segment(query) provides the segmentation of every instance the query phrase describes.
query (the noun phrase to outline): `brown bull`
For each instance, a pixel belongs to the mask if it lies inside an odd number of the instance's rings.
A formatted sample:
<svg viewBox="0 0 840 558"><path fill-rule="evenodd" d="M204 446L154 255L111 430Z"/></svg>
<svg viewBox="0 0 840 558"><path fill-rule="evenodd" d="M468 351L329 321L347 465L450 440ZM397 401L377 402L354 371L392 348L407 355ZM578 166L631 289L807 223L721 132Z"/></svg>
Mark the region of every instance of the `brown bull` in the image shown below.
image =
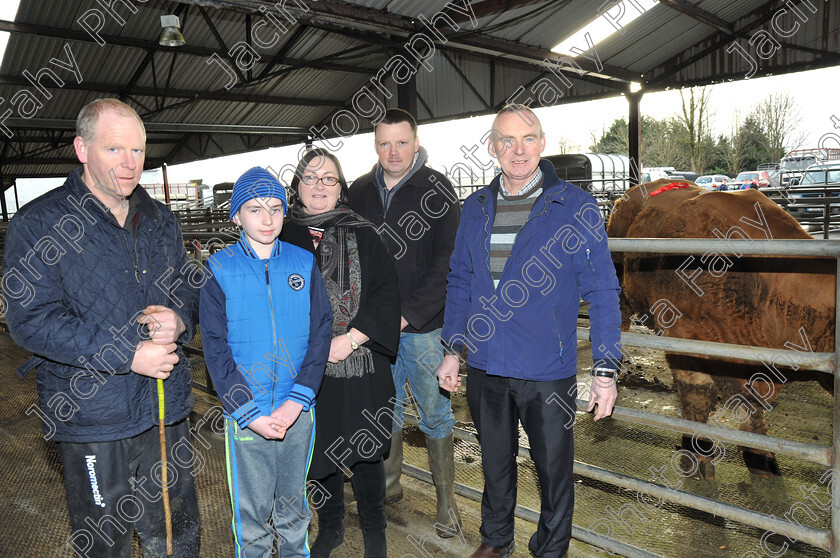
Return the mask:
<svg viewBox="0 0 840 558"><path fill-rule="evenodd" d="M616 268L622 281L622 311L625 331L632 315L640 316L646 325L666 336L764 347L833 352L834 324L835 260L824 258L768 257L711 254L701 255L615 254ZM756 189L733 192L708 192L693 184L662 180L632 188L615 206L606 229L610 237L647 238L710 238L753 239L758 242L770 239L809 239L808 235L792 217ZM764 414L788 377L805 378L802 370L794 373L788 368L719 359L667 354L685 419L706 422L720 400L723 413L737 418L742 430L766 434ZM683 460L686 470L694 469L693 477L714 478L715 447L710 441L683 436L683 448L692 452L700 465ZM765 477L780 473L773 454L742 447L748 469ZM832 380L829 375L816 373L808 375L830 389Z"/></svg>

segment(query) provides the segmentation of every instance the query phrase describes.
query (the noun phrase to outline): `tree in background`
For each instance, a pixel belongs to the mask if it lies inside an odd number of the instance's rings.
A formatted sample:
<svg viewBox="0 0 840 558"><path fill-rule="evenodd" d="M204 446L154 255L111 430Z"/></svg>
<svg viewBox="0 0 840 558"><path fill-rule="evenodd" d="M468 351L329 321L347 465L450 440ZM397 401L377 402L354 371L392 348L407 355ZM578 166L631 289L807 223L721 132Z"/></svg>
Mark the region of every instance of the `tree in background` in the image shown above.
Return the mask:
<svg viewBox="0 0 840 558"><path fill-rule="evenodd" d="M595 153L618 154L627 154L629 151L629 131L627 121L623 118L615 120L607 131L602 131L601 139L596 139L593 132L591 149L590 150ZM646 117L643 116L642 134L643 148L646 134L644 127L644 121Z"/></svg>
<svg viewBox="0 0 840 558"><path fill-rule="evenodd" d="M680 140L684 147L682 151L687 157L688 168L697 172L704 171L710 167L714 151L714 141L711 134L709 101L711 96L711 87L701 87L697 88L689 88L686 96L684 88L679 90L682 103L681 112L675 120L680 126L673 128L675 139Z"/></svg>
<svg viewBox="0 0 840 558"><path fill-rule="evenodd" d="M558 143L558 154L566 154L581 153L581 146L572 142L571 140L565 137L561 136Z"/></svg>
<svg viewBox="0 0 840 558"><path fill-rule="evenodd" d="M682 114L659 120L643 115L641 125L642 141L641 152L644 166L673 166L681 170L691 170L700 174L722 173L733 177L743 170L755 170L760 163L777 162L790 150L799 147L805 135L799 131L800 110L788 92L772 94L755 106L746 118L741 119L737 111L728 134L721 134L715 139L711 132L712 114L709 109L710 90L706 88L689 89L683 96ZM608 130L604 131L599 139L593 136L590 148L593 152L628 154L628 125L624 118L615 120Z"/></svg>
<svg viewBox="0 0 840 558"><path fill-rule="evenodd" d="M660 121L648 116L642 116L641 127L642 144L641 149L643 160L645 166L672 166L671 160L679 156L678 150L673 144L670 130L674 126L668 119ZM627 121L622 118L614 121L608 130L603 132L601 138L597 139L593 136L590 150L595 153L624 154L629 153L629 131Z"/></svg>
<svg viewBox="0 0 840 558"><path fill-rule="evenodd" d="M789 151L802 146L806 135L800 131L801 110L787 90L782 92L772 93L758 104L751 113L762 133L760 140L761 146L768 161L777 162Z"/></svg>

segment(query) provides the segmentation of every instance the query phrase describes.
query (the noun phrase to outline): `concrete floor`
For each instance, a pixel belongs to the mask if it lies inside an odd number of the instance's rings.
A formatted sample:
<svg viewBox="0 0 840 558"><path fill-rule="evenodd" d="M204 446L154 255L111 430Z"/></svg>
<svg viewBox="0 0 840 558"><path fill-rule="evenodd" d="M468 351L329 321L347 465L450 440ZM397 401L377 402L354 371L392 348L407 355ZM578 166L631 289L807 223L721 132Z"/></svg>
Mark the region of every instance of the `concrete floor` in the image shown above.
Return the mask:
<svg viewBox="0 0 840 558"><path fill-rule="evenodd" d="M70 534L63 487L62 468L53 443L44 439L35 407L36 399L34 373L21 380L13 371L29 354L16 346L6 334L0 334L0 440L0 518L0 556L72 557L71 548L65 544ZM389 556L408 558L467 557L479 543L480 510L477 503L459 496L457 500L462 515L463 534L450 539L439 539L434 532L433 521L435 506L434 487L403 474L404 500L387 507ZM202 454L204 465L196 477L202 522L200 556L209 558L234 556L230 527L230 507L225 478L223 436L207 431L204 437L212 446ZM363 556L363 544L357 518L349 507L346 517L346 541L332 553L337 558ZM517 518L517 557L528 557L527 541L536 526ZM218 400L202 391L195 389L196 405L192 418L193 426ZM352 501L352 493L348 482L345 486L345 500ZM317 520L313 520L311 535L313 541L317 536ZM587 556L591 553L580 545L576 555ZM136 543L134 557L143 555Z"/></svg>
<svg viewBox="0 0 840 558"><path fill-rule="evenodd" d="M65 542L70 535L63 487L62 470L54 445L43 438L37 413L34 374L20 380L13 370L29 356L0 332L0 458L0 557L73 556ZM756 550L763 531L668 503L657 509L645 508L644 515L625 514L612 535L629 544L661 556L701 558L739 557ZM433 533L435 499L433 486L403 475L405 499L386 509L389 556L405 558L466 557L477 546L480 511L476 501L459 496L457 500L463 521L463 536L442 540ZM649 468L670 464L679 435L612 419L595 423L584 413L579 413L575 429L576 460L644 479L650 478ZM783 477L763 479L747 473L736 447L729 445L714 482L687 481L681 489L697 495L716 498L781 517L798 500L801 486L819 485L822 468L782 456ZM196 478L202 524L201 557L233 557L229 502L224 465L223 438L206 427L201 432L211 447L199 449L204 464ZM830 443L830 399L814 385L788 385L770 414L769 433L807 442ZM637 373L622 380L619 405L677 415L678 405L663 358L640 353ZM575 525L585 529L636 503L637 493L575 475ZM478 491L482 490L481 455L474 443L458 440L455 445L456 482ZM532 462L519 457L519 505L538 510L539 496ZM357 517L347 511L345 542L332 553L335 558L358 558L364 553ZM415 427L405 428L406 465L427 470L423 436ZM536 527L532 522L516 519L516 558L528 557L527 542ZM219 401L198 388L192 424L197 425ZM472 425L462 393L451 400L458 426L470 430ZM786 550L784 558L825 556L829 554L798 542ZM605 552L573 539L569 557L608 556ZM206 385L201 357L192 357L195 383ZM805 515L798 518L821 529L828 527L828 514L822 514L812 522ZM581 374L585 377L589 347L584 343L579 348ZM318 537L315 520L310 536ZM344 499L352 499L348 484ZM138 546L132 556L142 556Z"/></svg>

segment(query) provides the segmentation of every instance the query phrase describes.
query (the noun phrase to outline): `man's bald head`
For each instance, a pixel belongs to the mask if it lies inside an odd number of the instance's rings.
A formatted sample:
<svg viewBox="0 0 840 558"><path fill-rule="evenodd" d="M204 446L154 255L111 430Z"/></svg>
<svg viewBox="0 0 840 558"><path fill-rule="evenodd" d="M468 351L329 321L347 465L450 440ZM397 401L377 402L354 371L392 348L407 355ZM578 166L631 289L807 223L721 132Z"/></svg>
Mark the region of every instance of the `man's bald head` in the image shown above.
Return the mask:
<svg viewBox="0 0 840 558"><path fill-rule="evenodd" d="M494 131L498 129L497 124L500 117L506 114L512 113L523 120L527 124L530 126L536 126L538 136L542 138L544 134L540 121L533 111L527 106L523 104L512 103L504 106L497 114L494 120L492 130ZM491 134L491 141L493 139Z"/></svg>

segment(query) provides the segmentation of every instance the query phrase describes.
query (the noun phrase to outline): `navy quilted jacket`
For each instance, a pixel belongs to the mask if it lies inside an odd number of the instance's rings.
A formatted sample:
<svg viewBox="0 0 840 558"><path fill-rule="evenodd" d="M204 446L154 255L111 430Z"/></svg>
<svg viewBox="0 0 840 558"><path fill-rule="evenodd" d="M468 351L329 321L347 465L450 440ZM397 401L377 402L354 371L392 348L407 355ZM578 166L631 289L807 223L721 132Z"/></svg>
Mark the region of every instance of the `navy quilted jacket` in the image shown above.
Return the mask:
<svg viewBox="0 0 840 558"><path fill-rule="evenodd" d="M46 436L57 441L86 442L118 440L136 435L158 424L157 381L130 371L133 354L146 328L136 322L147 305L162 305L174 309L187 328L179 340L178 363L165 384L167 425L184 419L192 410L191 368L179 345L193 337L198 315L198 290L202 277L201 268L188 259L179 226L173 214L138 186L131 197L139 196L136 217L131 222L135 233L123 228L83 184L80 167L70 175L64 184L24 206L9 224L5 246L3 293L7 320L13 340L36 355L19 370L22 375L37 365L37 382L40 408Z"/></svg>

